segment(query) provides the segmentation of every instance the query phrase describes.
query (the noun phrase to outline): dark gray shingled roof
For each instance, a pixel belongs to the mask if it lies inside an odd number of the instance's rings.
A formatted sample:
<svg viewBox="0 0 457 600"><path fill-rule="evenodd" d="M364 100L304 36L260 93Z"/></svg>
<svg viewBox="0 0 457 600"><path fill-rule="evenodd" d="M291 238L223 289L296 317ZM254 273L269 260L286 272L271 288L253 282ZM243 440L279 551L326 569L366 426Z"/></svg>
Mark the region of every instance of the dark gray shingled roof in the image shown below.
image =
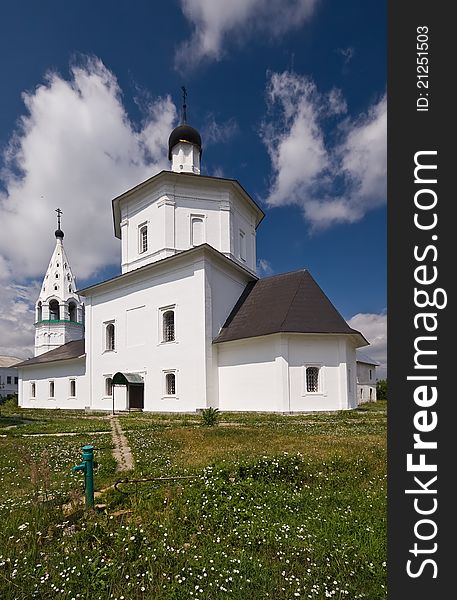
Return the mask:
<svg viewBox="0 0 457 600"><path fill-rule="evenodd" d="M359 362L367 364L376 366L380 366L380 363L365 353L357 349L356 352L356 358L357 362Z"/></svg>
<svg viewBox="0 0 457 600"><path fill-rule="evenodd" d="M280 332L297 333L329 333L358 335L368 344L363 336L348 325L307 270L294 272L265 278L248 284L218 335L212 342L217 343L267 335Z"/></svg>
<svg viewBox="0 0 457 600"><path fill-rule="evenodd" d="M71 341L59 347L15 365L15 367L23 367L57 361L77 358L85 354L84 338L81 340Z"/></svg>

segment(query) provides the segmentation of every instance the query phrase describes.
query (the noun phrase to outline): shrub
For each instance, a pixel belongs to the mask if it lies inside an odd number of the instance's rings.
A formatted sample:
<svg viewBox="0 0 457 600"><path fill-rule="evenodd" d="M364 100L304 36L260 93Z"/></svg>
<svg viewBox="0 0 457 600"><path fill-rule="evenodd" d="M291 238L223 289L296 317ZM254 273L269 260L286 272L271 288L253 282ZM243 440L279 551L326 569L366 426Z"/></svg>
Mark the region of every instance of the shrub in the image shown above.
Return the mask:
<svg viewBox="0 0 457 600"><path fill-rule="evenodd" d="M213 426L217 425L219 418L219 409L210 407L205 409L202 412L202 417L203 425L208 426Z"/></svg>
<svg viewBox="0 0 457 600"><path fill-rule="evenodd" d="M3 399L2 408L5 413L13 413L13 414L18 412L18 398L17 394L10 394Z"/></svg>
<svg viewBox="0 0 457 600"><path fill-rule="evenodd" d="M377 400L387 400L387 380L383 379L378 381L377 380L376 386L377 396Z"/></svg>

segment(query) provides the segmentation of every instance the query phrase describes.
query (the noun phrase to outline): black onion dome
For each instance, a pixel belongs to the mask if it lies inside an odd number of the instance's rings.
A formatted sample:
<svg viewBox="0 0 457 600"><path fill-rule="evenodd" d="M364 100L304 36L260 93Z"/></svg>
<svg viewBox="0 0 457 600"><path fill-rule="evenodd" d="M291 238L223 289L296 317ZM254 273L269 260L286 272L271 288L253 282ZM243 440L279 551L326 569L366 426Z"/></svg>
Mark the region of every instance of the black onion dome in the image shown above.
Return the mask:
<svg viewBox="0 0 457 600"><path fill-rule="evenodd" d="M200 134L196 129L187 124L182 124L178 126L171 132L168 143L169 148L168 157L170 161L172 157L171 154L172 149L178 142L183 141L191 143L195 145L200 149L200 154L202 151L202 142Z"/></svg>
<svg viewBox="0 0 457 600"><path fill-rule="evenodd" d="M55 232L55 237L63 239L64 237L64 233L61 229L57 229Z"/></svg>

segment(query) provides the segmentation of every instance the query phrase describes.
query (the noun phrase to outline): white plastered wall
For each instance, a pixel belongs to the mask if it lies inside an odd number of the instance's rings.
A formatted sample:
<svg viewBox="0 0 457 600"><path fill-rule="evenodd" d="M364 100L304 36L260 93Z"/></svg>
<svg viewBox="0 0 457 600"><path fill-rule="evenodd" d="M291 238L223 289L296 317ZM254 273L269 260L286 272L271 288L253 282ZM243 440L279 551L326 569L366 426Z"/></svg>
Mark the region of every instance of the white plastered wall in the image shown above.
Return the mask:
<svg viewBox="0 0 457 600"><path fill-rule="evenodd" d="M140 274L133 280L125 283L119 282L114 286L87 297L86 328L86 350L91 383L91 407L110 409L111 398L105 395L105 379L112 376L117 372L140 374L144 380L144 410L177 412L192 411L206 404L204 337L204 278L203 263L201 259L193 264L171 265L155 273ZM175 341L164 343L162 339L162 326L163 310L170 308L175 311ZM111 322L115 324L115 351L105 350L105 326ZM172 397L165 394L165 372L174 372L176 377L176 394ZM115 397L119 404L126 403L125 388L115 386Z"/></svg>
<svg viewBox="0 0 457 600"><path fill-rule="evenodd" d="M20 368L19 389L19 405L24 408L83 409L89 406L88 380L86 375L85 358L80 358ZM76 395L72 397L70 393L70 383L71 379L75 379ZM50 381L54 381L54 397L49 397ZM35 398L32 397L32 382L35 383Z"/></svg>
<svg viewBox="0 0 457 600"><path fill-rule="evenodd" d="M249 274L241 272L216 260L210 260L205 263L205 340L207 395L207 406L219 407L218 360L218 345L211 342L219 334L221 329L248 283L253 279Z"/></svg>
<svg viewBox="0 0 457 600"><path fill-rule="evenodd" d="M355 408L356 401L355 350L348 336L295 334L276 334L261 337L218 344L219 398L220 410L247 411L245 410L290 412L327 411ZM305 370L307 366L319 367L319 390L315 393L306 392Z"/></svg>
<svg viewBox="0 0 457 600"><path fill-rule="evenodd" d="M273 335L242 340L216 344L218 351L219 393L219 409L226 411L283 411L282 387L283 383L281 366L276 360L279 335Z"/></svg>
<svg viewBox="0 0 457 600"><path fill-rule="evenodd" d="M201 217L203 222L201 243L207 243L254 273L256 269L256 233L255 226L257 213L236 191L230 183L196 177L191 180L185 179L176 183L174 178L172 184L163 178L155 184L138 191L122 200L120 204L121 218L122 258L122 272L126 272L191 248L195 245L192 236L192 218ZM148 226L148 248L146 252L140 252L139 231L144 224ZM240 230L245 234L246 252L245 261L240 258L239 235Z"/></svg>

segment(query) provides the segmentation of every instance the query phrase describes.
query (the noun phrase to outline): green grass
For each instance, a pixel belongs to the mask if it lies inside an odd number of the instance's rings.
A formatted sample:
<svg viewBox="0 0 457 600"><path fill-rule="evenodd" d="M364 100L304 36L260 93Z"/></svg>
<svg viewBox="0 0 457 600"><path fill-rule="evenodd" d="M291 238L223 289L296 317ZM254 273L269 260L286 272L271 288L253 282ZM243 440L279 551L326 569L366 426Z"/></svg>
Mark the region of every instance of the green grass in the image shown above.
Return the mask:
<svg viewBox="0 0 457 600"><path fill-rule="evenodd" d="M137 464L129 477L154 477L171 474L195 477L161 485L151 482L123 486L126 496L111 489L105 496L106 510L84 514L80 509L66 515L62 507L81 487L81 476L70 473L71 466L80 460L80 445L90 442L103 449L95 452L99 465L95 481L98 488L116 480L108 435L90 433L73 437L47 438L10 436L0 439L0 482L5 493L0 506L0 596L3 600L39 598L214 600L219 598L288 600L338 598L376 600L386 598L386 404L376 403L355 411L328 414L288 415L221 413L219 426L204 427L199 415L167 415L131 414L121 418ZM58 426L51 412L40 414L40 419Z"/></svg>
<svg viewBox="0 0 457 600"><path fill-rule="evenodd" d="M0 418L0 431L4 434L14 436L20 436L24 434L67 433L71 433L103 431L107 432L111 431L111 427L105 413L93 413L87 414L83 411L65 410L23 409L16 407L13 409L7 409L3 408ZM10 427L10 425L15 425L15 427Z"/></svg>

